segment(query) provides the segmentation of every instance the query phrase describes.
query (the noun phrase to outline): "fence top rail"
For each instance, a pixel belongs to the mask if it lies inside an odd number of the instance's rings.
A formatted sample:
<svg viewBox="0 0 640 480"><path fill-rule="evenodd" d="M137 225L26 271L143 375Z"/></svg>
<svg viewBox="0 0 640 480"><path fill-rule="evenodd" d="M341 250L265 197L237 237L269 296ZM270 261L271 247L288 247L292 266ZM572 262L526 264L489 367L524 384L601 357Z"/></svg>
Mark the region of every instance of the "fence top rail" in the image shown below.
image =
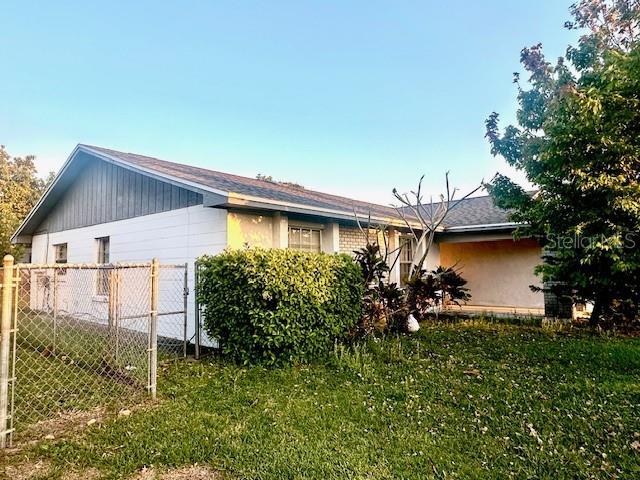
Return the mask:
<svg viewBox="0 0 640 480"><path fill-rule="evenodd" d="M151 262L144 263L110 263L106 264L96 263L50 263L46 264L26 263L21 263L15 265L21 269L105 269L128 268L143 268L151 267Z"/></svg>
<svg viewBox="0 0 640 480"><path fill-rule="evenodd" d="M14 265L21 269L112 269L135 268L150 268L153 262L118 262L105 264L97 263L50 263L46 264L28 263L20 263ZM159 268L185 268L186 264L159 264Z"/></svg>

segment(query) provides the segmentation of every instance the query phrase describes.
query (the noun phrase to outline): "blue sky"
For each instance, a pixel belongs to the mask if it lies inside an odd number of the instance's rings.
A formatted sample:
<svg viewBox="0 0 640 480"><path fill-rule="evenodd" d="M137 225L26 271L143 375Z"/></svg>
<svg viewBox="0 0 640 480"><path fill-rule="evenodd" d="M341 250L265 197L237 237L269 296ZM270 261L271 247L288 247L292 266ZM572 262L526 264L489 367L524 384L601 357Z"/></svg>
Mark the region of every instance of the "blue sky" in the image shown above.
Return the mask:
<svg viewBox="0 0 640 480"><path fill-rule="evenodd" d="M77 143L93 144L250 176L262 173L324 191L382 203L392 202L391 189L410 190L424 173L426 190L438 194L442 189L444 172L449 170L453 184L468 190L497 171L510 172L502 160L492 158L484 136L484 119L495 109L507 120L514 118L516 90L511 82L522 47L542 41L550 59L561 55L577 34L562 29L571 0L399 1L241 1L31 2L4 0L0 33L0 141L13 155L35 154L40 171L57 170Z"/></svg>

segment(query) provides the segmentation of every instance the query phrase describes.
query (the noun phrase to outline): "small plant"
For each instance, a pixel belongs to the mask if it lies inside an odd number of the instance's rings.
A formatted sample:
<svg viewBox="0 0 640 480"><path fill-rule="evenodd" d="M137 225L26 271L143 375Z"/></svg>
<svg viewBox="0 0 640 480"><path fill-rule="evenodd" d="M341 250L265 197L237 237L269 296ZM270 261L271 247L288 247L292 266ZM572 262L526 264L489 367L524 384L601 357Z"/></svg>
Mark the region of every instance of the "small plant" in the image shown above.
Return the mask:
<svg viewBox="0 0 640 480"><path fill-rule="evenodd" d="M441 194L439 202L425 202L422 193L422 183L424 176L420 178L416 191L401 194L394 187L393 194L400 204L394 207L410 233L413 244L410 272L405 291L391 281L389 274L399 260L402 246L391 248L388 233L388 226L373 226L370 214L365 230L354 210L354 218L366 241L366 246L354 252L356 260L362 269L365 288L363 300L363 315L359 325L360 331L366 335L381 330L407 331L410 322L419 328L415 320L424 318L427 313L433 312L437 314L445 305L466 302L470 297L465 281L453 267L440 267L429 272L424 267L436 233L454 208L482 188L482 184L460 198L456 198L457 189L450 187L448 171L445 176L446 194ZM384 241L384 250L380 245L380 240Z"/></svg>
<svg viewBox="0 0 640 480"><path fill-rule="evenodd" d="M423 270L419 272L413 272L407 283L407 301L409 311L420 320L430 313L437 314L444 306L452 304L459 305L463 302L467 302L471 297L468 290L465 286L467 282L454 267L446 267L440 266L430 272Z"/></svg>
<svg viewBox="0 0 640 480"><path fill-rule="evenodd" d="M406 289L402 289L395 283L389 281L388 274L390 269L386 259L380 252L380 246L376 243L371 243L355 252L356 262L360 265L365 286L362 315L359 325L360 333L366 336L377 331L405 331L407 326L407 315L412 314L418 319L423 319L430 313L438 314L446 305L457 304L470 300L469 290L465 286L467 282L454 267L439 267L431 271L414 269L408 279Z"/></svg>
<svg viewBox="0 0 640 480"><path fill-rule="evenodd" d="M367 335L377 331L383 331L387 329L397 330L405 315L405 305L404 292L394 283L388 281L388 273L390 269L386 258L382 256L379 245L375 243L368 243L364 248L354 251L356 262L361 266L365 288L363 299L363 312L359 327L360 333Z"/></svg>
<svg viewBox="0 0 640 480"><path fill-rule="evenodd" d="M377 243L368 243L365 247L354 251L356 261L361 267L364 279L366 285L374 284L382 280L389 271L389 266L381 254L380 247Z"/></svg>

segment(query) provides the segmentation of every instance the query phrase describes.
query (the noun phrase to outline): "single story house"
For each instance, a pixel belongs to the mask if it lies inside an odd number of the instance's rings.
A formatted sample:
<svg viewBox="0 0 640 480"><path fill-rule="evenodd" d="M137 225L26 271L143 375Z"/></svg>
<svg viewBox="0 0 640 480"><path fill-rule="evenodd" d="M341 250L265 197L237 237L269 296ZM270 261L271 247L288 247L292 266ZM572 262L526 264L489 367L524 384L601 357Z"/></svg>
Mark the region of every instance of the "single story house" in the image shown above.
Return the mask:
<svg viewBox="0 0 640 480"><path fill-rule="evenodd" d="M191 267L200 255L218 253L227 248L250 246L350 253L367 243L358 226L354 215L365 225L370 217L372 223L389 225L389 246L405 245L404 249L413 248L406 236L406 225L393 208L314 191L291 185L219 172L140 155L80 144L73 151L47 190L13 236L13 242L30 245L32 263L66 261L72 263L144 261L156 256L164 263L188 263ZM429 267L457 264L468 283L472 299L466 310L541 315L544 311L543 294L532 292L529 286L540 282L532 271L541 260L541 247L532 239L512 240L512 233L516 225L508 221L506 212L496 207L487 196L466 199L454 208L436 239L428 260ZM402 255L390 275L398 282L409 255ZM193 267L188 280L193 285ZM190 316L194 307L190 301Z"/></svg>

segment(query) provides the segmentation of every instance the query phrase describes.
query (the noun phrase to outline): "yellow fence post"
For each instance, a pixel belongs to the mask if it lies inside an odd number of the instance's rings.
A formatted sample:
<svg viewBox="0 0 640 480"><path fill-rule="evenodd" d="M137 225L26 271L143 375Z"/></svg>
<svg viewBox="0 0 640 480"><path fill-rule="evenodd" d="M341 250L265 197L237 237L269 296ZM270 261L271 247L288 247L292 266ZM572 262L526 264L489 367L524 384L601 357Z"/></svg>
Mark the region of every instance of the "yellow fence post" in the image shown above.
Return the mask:
<svg viewBox="0 0 640 480"><path fill-rule="evenodd" d="M157 258L153 258L151 265L151 289L150 302L151 300L150 311L149 338L149 384L148 388L151 395L152 399L156 400L157 384L157 329L158 307L159 283L159 262Z"/></svg>
<svg viewBox="0 0 640 480"><path fill-rule="evenodd" d="M10 432L8 429L9 411L9 386L10 356L11 344L10 339L12 320L14 262L14 258L10 255L6 255L3 260L2 304L0 328L0 448L6 448L7 444L7 439Z"/></svg>

